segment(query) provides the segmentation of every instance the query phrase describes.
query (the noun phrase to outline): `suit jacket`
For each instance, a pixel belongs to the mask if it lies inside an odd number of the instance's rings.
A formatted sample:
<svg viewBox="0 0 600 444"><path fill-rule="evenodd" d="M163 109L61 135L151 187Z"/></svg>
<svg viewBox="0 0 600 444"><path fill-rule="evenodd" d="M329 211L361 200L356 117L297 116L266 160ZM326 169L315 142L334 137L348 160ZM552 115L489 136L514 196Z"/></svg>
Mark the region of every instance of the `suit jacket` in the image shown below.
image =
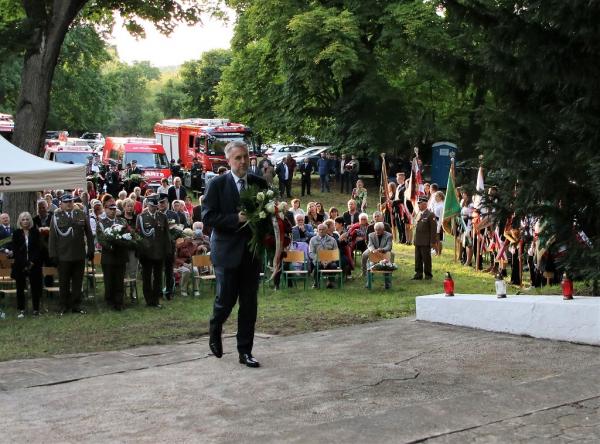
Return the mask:
<svg viewBox="0 0 600 444"><path fill-rule="evenodd" d="M108 247L102 246L101 265L108 265L125 264L128 260L129 257L126 248L119 246L114 246ZM117 217L112 221L106 217L98 220L96 228L97 233L103 232L107 228L111 227L116 224L127 226L125 218Z"/></svg>
<svg viewBox="0 0 600 444"><path fill-rule="evenodd" d="M298 170L303 178L308 179L310 179L312 172L313 174L314 168L311 162L306 161L301 163L298 167Z"/></svg>
<svg viewBox="0 0 600 444"><path fill-rule="evenodd" d="M192 223L195 222L200 222L202 221L202 217L201 212L202 209L200 205L196 205L198 206L194 206L192 214Z"/></svg>
<svg viewBox="0 0 600 444"><path fill-rule="evenodd" d="M313 236L315 235L313 227L309 224L304 225L305 229L303 234L297 225L292 228L292 239L295 241L303 241L308 243Z"/></svg>
<svg viewBox="0 0 600 444"><path fill-rule="evenodd" d="M280 181L283 181L285 177L285 166L287 166L288 172L288 176L287 180L291 180L293 171L285 161L283 161L278 164L277 165L275 172Z"/></svg>
<svg viewBox="0 0 600 444"><path fill-rule="evenodd" d="M257 166L250 166L248 170L248 173L257 176L262 177L262 171L260 166L256 165Z"/></svg>
<svg viewBox="0 0 600 444"><path fill-rule="evenodd" d="M241 262L248 243L251 237L251 233L248 227L240 230L238 215L239 211L239 193L233 176L230 172L214 178L209 182L202 204L202 217L204 224L213 227L210 241L211 249L211 259L214 266L230 268L237 268ZM248 173L247 178L247 186L254 186L260 189L267 189L267 182L261 178Z"/></svg>
<svg viewBox="0 0 600 444"><path fill-rule="evenodd" d="M25 274L25 269L29 263L33 263L33 267L40 269L42 265L42 255L40 235L37 227L32 227L29 232L29 236L28 245L26 244L23 229L16 229L13 234L13 246L14 262L12 266L12 275L14 278L19 277Z"/></svg>
<svg viewBox="0 0 600 444"><path fill-rule="evenodd" d="M175 186L171 186L168 191L168 199L170 204L175 200L177 200ZM179 189L180 191L179 196L179 200L185 200L187 193L184 187L182 185Z"/></svg>
<svg viewBox="0 0 600 444"><path fill-rule="evenodd" d="M5 229L4 225L0 225L0 240L5 239L9 237L14 233L15 229L9 226L10 230ZM5 249L13 251L12 250L12 242L7 242L9 243L4 244L1 248Z"/></svg>
<svg viewBox="0 0 600 444"><path fill-rule="evenodd" d="M374 232L368 235L368 250L373 251L378 249L382 249L388 252L392 250L392 235L386 231L384 231L383 235L380 242L378 235Z"/></svg>

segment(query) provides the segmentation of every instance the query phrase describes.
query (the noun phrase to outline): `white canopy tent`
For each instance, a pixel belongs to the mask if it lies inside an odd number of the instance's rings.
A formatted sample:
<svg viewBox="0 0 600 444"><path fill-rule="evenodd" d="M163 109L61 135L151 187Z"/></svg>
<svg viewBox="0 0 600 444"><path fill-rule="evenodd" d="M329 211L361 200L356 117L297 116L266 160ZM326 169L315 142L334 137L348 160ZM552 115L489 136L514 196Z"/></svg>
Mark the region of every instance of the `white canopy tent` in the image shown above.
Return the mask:
<svg viewBox="0 0 600 444"><path fill-rule="evenodd" d="M31 154L19 148L0 136L0 192L35 191L61 189L85 188L86 182L86 166L77 164L64 164L46 160Z"/></svg>

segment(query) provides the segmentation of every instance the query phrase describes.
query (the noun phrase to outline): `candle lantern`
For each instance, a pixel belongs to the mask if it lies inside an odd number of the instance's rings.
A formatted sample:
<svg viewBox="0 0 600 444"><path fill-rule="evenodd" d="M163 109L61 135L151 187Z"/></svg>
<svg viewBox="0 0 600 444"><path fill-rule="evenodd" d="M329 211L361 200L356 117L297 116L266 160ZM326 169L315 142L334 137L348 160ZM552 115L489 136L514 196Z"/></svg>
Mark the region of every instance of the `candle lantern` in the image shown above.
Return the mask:
<svg viewBox="0 0 600 444"><path fill-rule="evenodd" d="M447 272L444 281L444 288L445 296L449 297L454 296L454 282L449 272Z"/></svg>
<svg viewBox="0 0 600 444"><path fill-rule="evenodd" d="M496 294L497 298L506 298L506 284L501 274L499 272L496 276L495 285Z"/></svg>
<svg viewBox="0 0 600 444"><path fill-rule="evenodd" d="M568 277L566 273L564 273L563 276L561 284L563 296L564 301L565 300L573 300L573 284L572 280Z"/></svg>

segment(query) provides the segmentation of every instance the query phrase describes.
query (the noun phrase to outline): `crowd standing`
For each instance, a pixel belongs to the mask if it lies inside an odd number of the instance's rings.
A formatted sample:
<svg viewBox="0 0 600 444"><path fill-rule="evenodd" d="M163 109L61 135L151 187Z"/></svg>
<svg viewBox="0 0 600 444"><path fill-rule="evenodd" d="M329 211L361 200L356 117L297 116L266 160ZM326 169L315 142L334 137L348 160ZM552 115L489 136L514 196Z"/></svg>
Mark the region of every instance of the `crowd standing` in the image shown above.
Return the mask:
<svg viewBox="0 0 600 444"><path fill-rule="evenodd" d="M210 255L211 223L202 214L203 194L195 204L191 191L204 191L207 179L197 158L191 167L192 189L186 189L181 182L185 172L180 162L173 160L171 164L172 181L164 179L155 191L140 179L144 171L134 161L121 173L114 166L104 167L95 156L88 165L89 178L85 190L46 190L39 194L36 216L21 212L13 228L8 214L0 214L0 241L10 238L10 242L1 245L0 261L12 262L12 278L16 281L18 318L27 314L26 289L28 285L33 315L39 315L42 290L58 278L60 313L84 313L82 289L87 267L94 263L94 255L101 254L100 264L104 277L105 301L117 311L126 307L124 281L135 281L140 270L146 306L160 308L165 300L173 299L177 285L181 288L181 296L199 295L192 276L208 271L192 266L192 257L198 254ZM369 202L367 188L359 177L360 165L356 156L322 154L316 164L304 160L298 163L289 155L275 167L266 159L249 161L248 174L279 190L280 200L291 198L285 217L289 226L290 249L303 251L308 271L314 275L313 287L319 285L316 270L342 268L345 280L353 280L358 273L364 279L371 264L369 256L384 257L393 263L392 240L415 247L415 267L413 279L432 279L432 256L442 254L444 194L436 184L426 184L416 206L405 197L407 182L405 172L399 171L390 177L386 196L375 204ZM544 225L532 219L497 221L490 206L476 205L467 190L461 190L461 216L463 223L458 228L460 263L482 269L485 262L492 273L506 273L507 264L512 264L511 282L521 284L522 276L516 272L523 257L534 283L553 268L552 256L539 257L536 242ZM349 198L344 209L326 208L312 194L310 177L314 173L318 174L321 193L329 193L334 184ZM125 227L139 236L139 246L135 249L103 245L103 232L116 225ZM337 250L339 260L318 264L319 250ZM300 181L300 196L292 199L292 182L296 174ZM496 189L490 188L488 202L498 198ZM222 166L213 177L232 173ZM56 277L43 271L54 266L57 270ZM386 290L391 286L390 274L384 280Z"/></svg>

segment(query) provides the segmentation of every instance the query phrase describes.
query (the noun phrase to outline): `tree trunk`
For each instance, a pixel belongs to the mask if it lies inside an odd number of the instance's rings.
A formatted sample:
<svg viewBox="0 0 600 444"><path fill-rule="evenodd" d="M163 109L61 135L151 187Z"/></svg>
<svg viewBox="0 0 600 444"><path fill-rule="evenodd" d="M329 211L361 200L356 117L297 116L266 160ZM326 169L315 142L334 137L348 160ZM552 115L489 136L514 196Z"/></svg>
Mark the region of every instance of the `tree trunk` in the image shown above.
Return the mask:
<svg viewBox="0 0 600 444"><path fill-rule="evenodd" d="M12 143L31 154L41 155L44 143L52 80L62 44L69 27L87 0L54 0L51 8L47 9L44 0L22 0L28 18L34 23L31 47L25 52L23 69L21 79L21 87L16 109L15 128ZM37 192L4 193L5 210L15 223L19 212L26 211L35 214L35 203L37 196Z"/></svg>

